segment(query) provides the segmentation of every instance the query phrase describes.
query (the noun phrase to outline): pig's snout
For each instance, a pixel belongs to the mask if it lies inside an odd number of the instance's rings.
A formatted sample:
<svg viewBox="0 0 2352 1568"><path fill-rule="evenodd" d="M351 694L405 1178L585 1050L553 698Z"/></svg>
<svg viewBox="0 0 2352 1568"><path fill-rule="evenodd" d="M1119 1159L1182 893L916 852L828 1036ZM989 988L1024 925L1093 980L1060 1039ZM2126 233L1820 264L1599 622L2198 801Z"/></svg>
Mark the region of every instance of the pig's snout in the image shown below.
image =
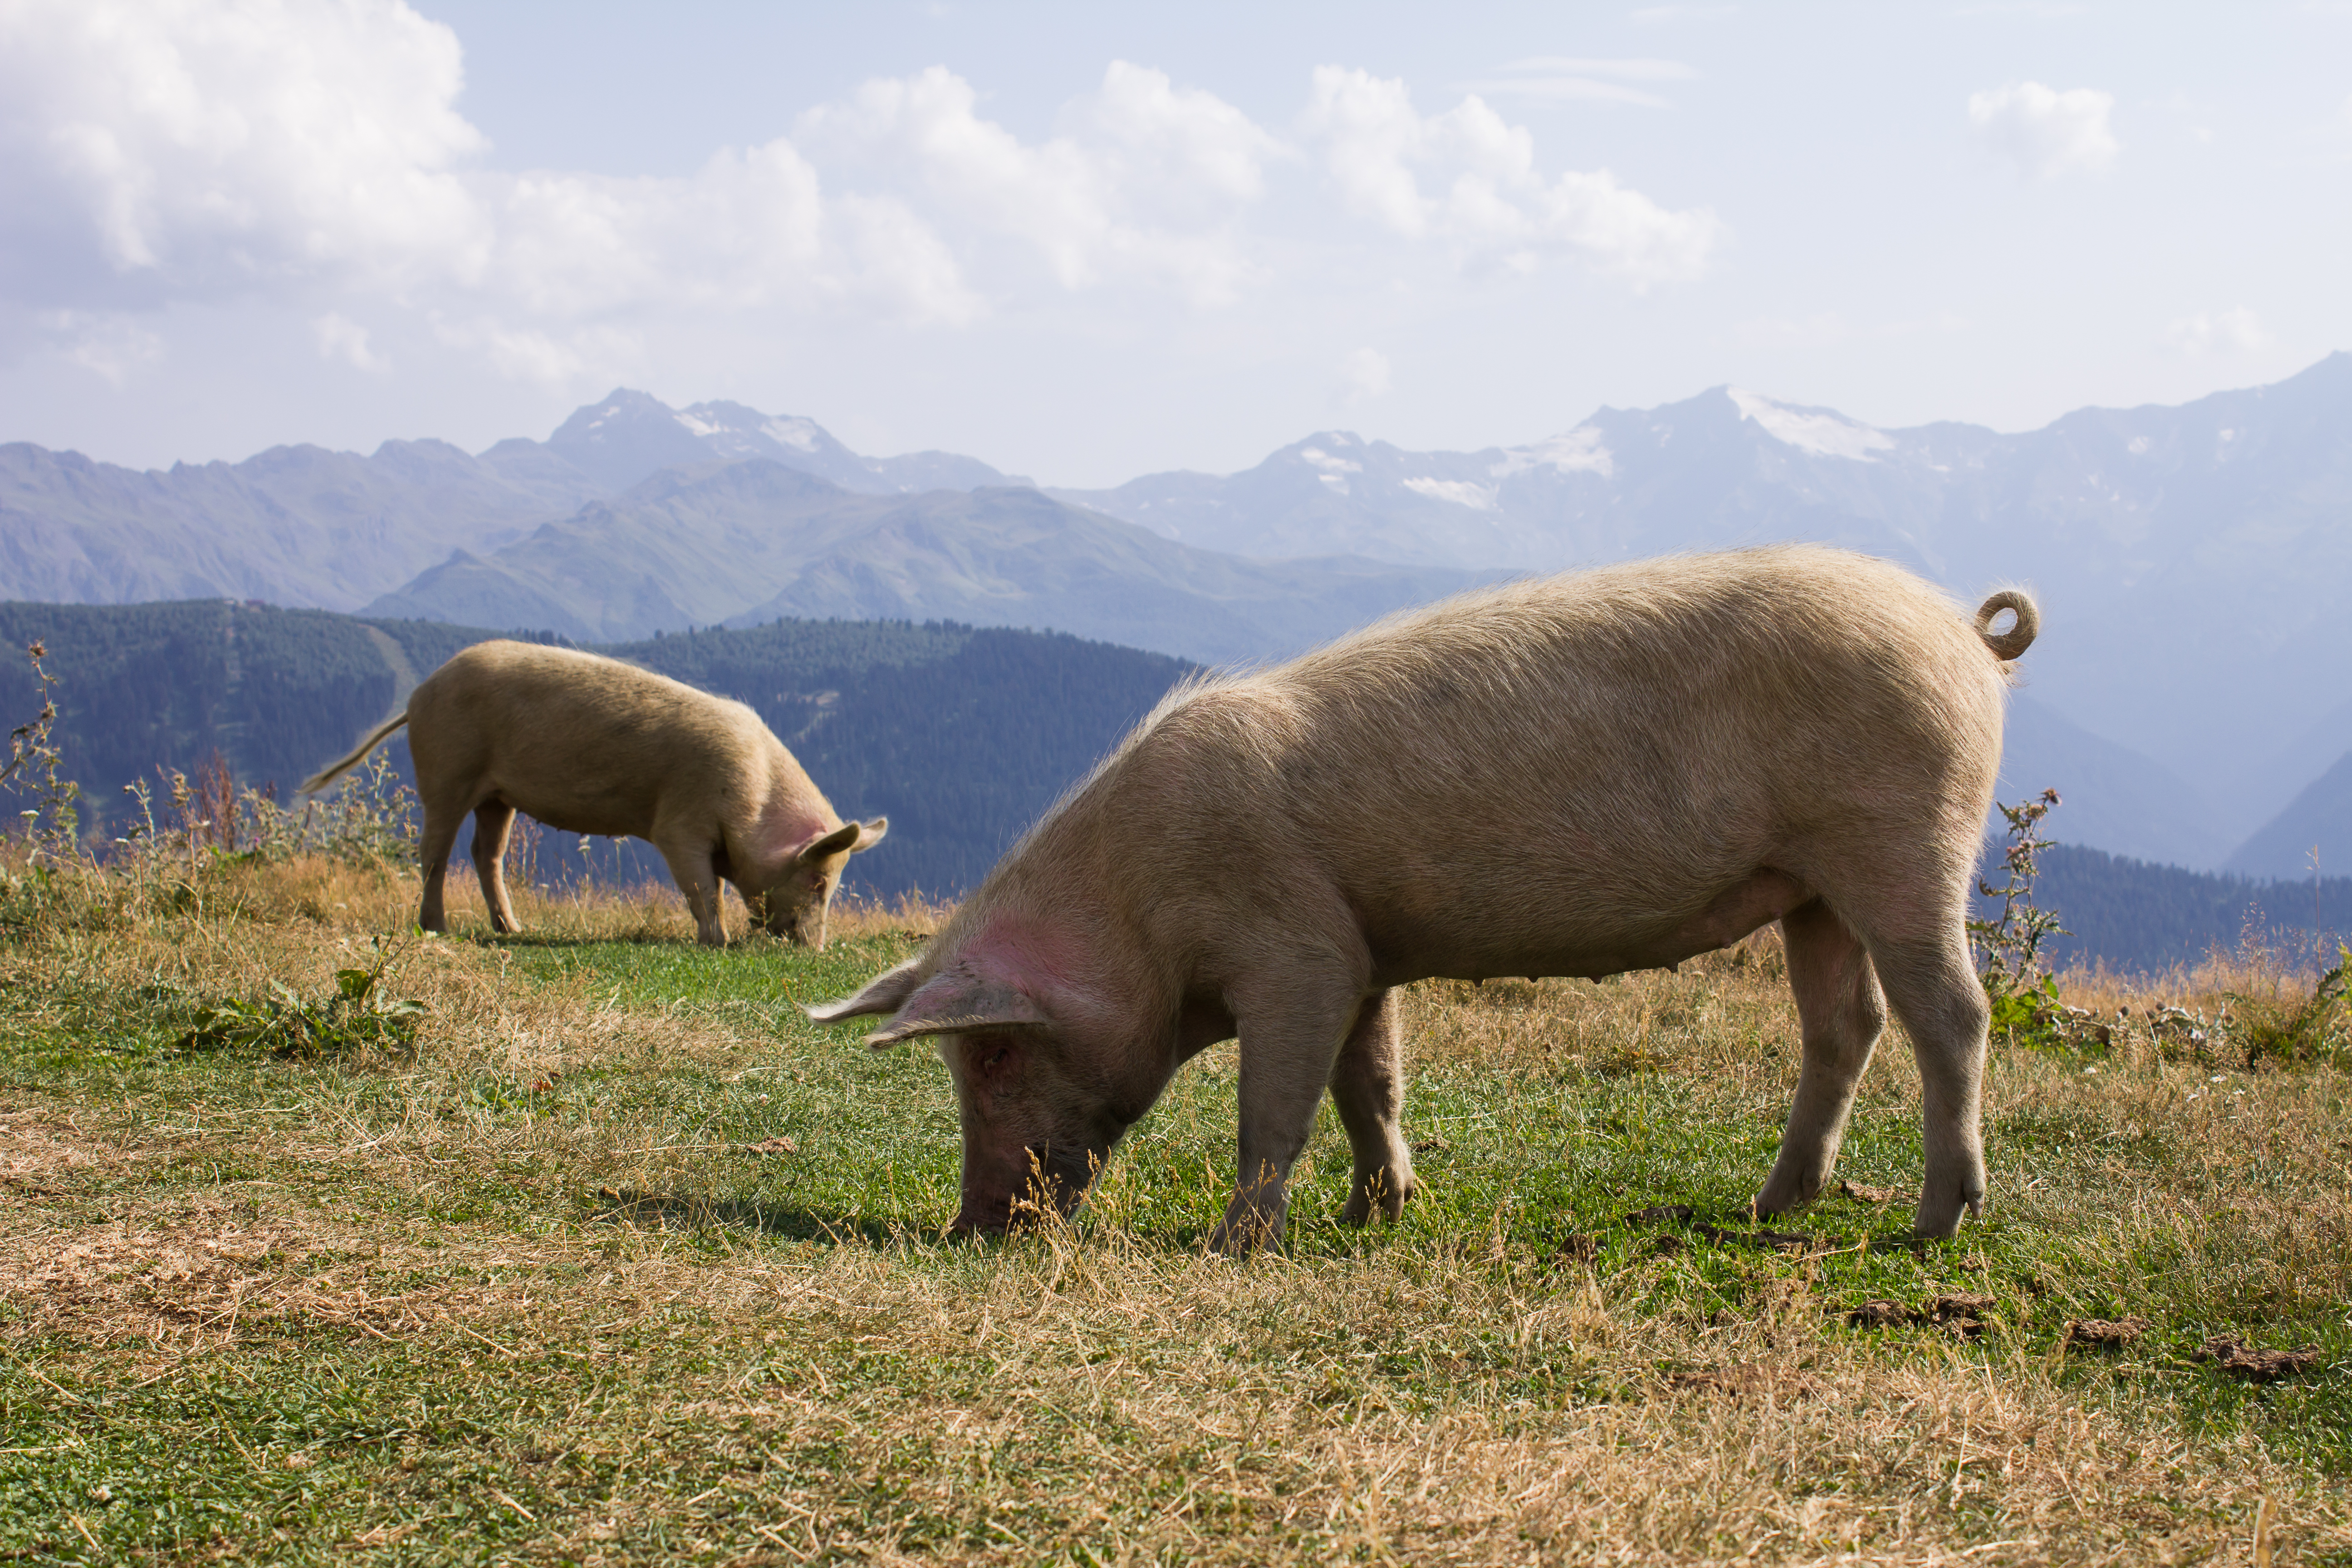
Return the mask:
<svg viewBox="0 0 2352 1568"><path fill-rule="evenodd" d="M826 946L828 903L823 900L802 904L796 908L787 907L772 893L769 897L763 927L769 933L792 944L821 951Z"/></svg>
<svg viewBox="0 0 2352 1568"><path fill-rule="evenodd" d="M1066 1219L1083 1200L1101 1163L1101 1156L1081 1150L1057 1150L1040 1146L1022 1151L1019 1179L966 1184L958 1213L949 1230L951 1236L1002 1235L1026 1228L1050 1214Z"/></svg>

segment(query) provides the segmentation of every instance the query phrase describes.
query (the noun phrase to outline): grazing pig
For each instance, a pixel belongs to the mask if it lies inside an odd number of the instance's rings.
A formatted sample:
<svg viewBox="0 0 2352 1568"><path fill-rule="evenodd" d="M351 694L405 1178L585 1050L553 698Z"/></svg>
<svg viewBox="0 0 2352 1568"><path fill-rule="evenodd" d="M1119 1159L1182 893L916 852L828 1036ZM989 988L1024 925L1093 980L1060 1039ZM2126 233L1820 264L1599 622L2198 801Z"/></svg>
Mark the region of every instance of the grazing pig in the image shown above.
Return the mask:
<svg viewBox="0 0 2352 1568"><path fill-rule="evenodd" d="M1802 1033L1802 1067L1778 1162L1755 1201L1760 1215L1804 1205L1829 1178L1857 1085L1892 1005L1914 1041L1923 1084L1926 1155L1917 1230L1947 1236L1986 1195L1979 1112L1989 1005L1971 964L1963 920L2000 752L2008 661L2032 643L2039 616L2024 594L1996 593L1971 619L1930 586L1888 563L1823 547L1781 546L1638 563L1480 591L1392 618L1281 667L1177 690L1009 853L920 956L812 1013L819 1021L893 1014L872 1046L937 1035L961 1103L964 1154L958 1229L999 1231L1034 1196L1070 1211L1123 1131L1146 1113L1179 1065L1215 1041L1239 1037L1239 1183L1212 1245L1243 1250L1280 1234L1286 1181L1328 1087L1353 1150L1349 1222L1398 1213L1416 1184L1399 1119L1404 1080L1396 987L1423 977L1591 976L1672 965L1780 921Z"/></svg>
<svg viewBox="0 0 2352 1568"><path fill-rule="evenodd" d="M750 708L621 662L574 650L493 640L463 649L414 689L405 712L379 727L354 752L301 785L312 793L354 766L383 738L406 724L424 811L422 928L444 931L446 866L461 820L475 814L474 860L494 931L518 930L499 865L516 811L564 832L646 838L662 853L687 900L703 944L725 943L720 879L734 883L763 929L798 943L824 947L828 903L849 856L882 839L887 819L844 822L785 747Z"/></svg>

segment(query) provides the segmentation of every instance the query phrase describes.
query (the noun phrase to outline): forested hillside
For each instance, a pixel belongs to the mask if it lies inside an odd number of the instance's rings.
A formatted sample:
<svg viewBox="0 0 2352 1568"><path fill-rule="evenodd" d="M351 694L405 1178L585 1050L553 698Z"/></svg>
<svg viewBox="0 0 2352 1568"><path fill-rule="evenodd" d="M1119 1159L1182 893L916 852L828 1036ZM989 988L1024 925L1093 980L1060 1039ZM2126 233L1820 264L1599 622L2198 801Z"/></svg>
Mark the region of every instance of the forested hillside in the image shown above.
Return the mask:
<svg viewBox="0 0 2352 1568"><path fill-rule="evenodd" d="M753 628L667 636L599 650L749 703L782 736L844 814L892 819L886 843L854 864L872 890L958 892L976 881L1007 845L1192 667L1171 658L1052 634L934 624L782 621ZM122 786L170 768L191 773L217 752L239 784L287 793L400 705L407 687L464 647L500 634L423 621L376 621L212 600L129 607L0 604L0 715L16 723L37 710L39 698L22 648L40 639L57 689L65 772L83 786L87 828L120 827L127 805ZM593 864L632 875L662 875L657 858L599 846ZM538 868L551 878L576 870L582 860L570 839L543 845ZM404 773L405 745L395 739L387 752Z"/></svg>
<svg viewBox="0 0 2352 1568"><path fill-rule="evenodd" d="M217 751L243 782L289 788L391 710L397 676L376 635L363 623L331 612L259 607L217 599L121 606L0 603L0 717L10 726L31 717L40 705L25 648L37 639L47 646L46 668L55 679L67 773L84 788L86 826L120 817L121 785L140 777L153 782L158 765L192 770Z"/></svg>
<svg viewBox="0 0 2352 1568"><path fill-rule="evenodd" d="M2043 951L2057 964L2102 960L2121 970L2158 971L2177 963L2194 965L2216 946L2231 949L2250 936L2291 957L2308 958L2317 945L2333 963L2336 941L2352 937L2352 878L2323 878L2315 891L2312 881L2263 881L2242 877L2202 873L2109 855L2100 850L2061 845L2043 852L2033 902L2056 914L2071 935L2053 937Z"/></svg>

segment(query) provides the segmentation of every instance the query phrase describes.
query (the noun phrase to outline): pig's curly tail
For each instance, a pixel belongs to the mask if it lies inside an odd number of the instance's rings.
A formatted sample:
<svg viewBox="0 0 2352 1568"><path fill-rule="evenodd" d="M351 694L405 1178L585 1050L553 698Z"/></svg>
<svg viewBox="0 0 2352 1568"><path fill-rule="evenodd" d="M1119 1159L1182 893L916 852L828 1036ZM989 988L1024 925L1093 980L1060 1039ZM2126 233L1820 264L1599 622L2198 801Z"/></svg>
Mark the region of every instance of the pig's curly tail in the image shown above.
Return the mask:
<svg viewBox="0 0 2352 1568"><path fill-rule="evenodd" d="M2019 589L2004 589L1990 595L1980 606L1974 618L1974 629L1997 658L2006 662L2021 656L2033 643L2040 627L2039 611L2032 596ZM2003 610L2014 613L2014 622L2006 632L1997 633L1991 630L1992 621Z"/></svg>

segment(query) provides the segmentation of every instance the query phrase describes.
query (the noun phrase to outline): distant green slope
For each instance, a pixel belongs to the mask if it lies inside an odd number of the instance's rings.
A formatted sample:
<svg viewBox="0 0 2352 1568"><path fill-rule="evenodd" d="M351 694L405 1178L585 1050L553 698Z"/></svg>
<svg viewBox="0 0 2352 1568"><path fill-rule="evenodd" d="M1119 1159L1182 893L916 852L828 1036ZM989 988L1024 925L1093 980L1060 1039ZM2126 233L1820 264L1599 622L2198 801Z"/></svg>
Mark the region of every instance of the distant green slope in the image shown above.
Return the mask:
<svg viewBox="0 0 2352 1568"><path fill-rule="evenodd" d="M844 814L892 818L886 844L855 862L873 890L955 892L971 886L1020 832L1192 668L1174 658L1055 634L906 623L781 621L752 628L667 636L599 650L749 703L782 736ZM421 621L380 621L211 600L128 607L0 603L0 720L11 726L36 712L38 699L21 649L39 638L57 678L66 771L83 786L89 826L121 825L123 784L169 767L192 772L217 751L240 783L289 793L302 778L339 756L404 699L403 676L420 679L462 647L502 634ZM624 869L661 876L658 858L634 851L619 858ZM543 871L562 872L569 845L541 856ZM405 745L395 740L390 753L405 771Z"/></svg>

